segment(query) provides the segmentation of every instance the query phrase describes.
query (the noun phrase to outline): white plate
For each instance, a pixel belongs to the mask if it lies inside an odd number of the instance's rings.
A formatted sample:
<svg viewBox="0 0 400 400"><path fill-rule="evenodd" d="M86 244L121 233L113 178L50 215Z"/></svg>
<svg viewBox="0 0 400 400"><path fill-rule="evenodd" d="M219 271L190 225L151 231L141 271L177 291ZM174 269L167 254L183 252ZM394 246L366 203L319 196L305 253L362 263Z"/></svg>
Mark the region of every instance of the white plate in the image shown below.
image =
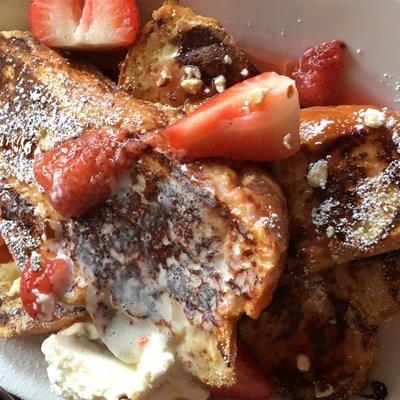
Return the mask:
<svg viewBox="0 0 400 400"><path fill-rule="evenodd" d="M347 43L350 53L344 86L347 88L345 95L346 100L358 99L357 93L365 92L368 101L399 109L400 90L395 90L400 80L400 26L398 19L400 12L400 0L219 0L189 0L182 3L193 6L196 11L219 19L238 41L257 61L260 65L264 65L267 58L276 57L277 60L298 56L307 46L334 38L341 38ZM45 364L39 349L42 337L34 337L26 339L0 340L0 385L27 400L52 400L56 397L50 393L45 373ZM400 327L400 316L384 326L380 333L382 345L374 377L383 381L388 385L390 396L388 400L400 400L400 346L397 337ZM21 29L26 26L25 9L26 0L0 0L0 30ZM152 0L140 0L143 16L148 17L153 9L160 5L160 1Z"/></svg>

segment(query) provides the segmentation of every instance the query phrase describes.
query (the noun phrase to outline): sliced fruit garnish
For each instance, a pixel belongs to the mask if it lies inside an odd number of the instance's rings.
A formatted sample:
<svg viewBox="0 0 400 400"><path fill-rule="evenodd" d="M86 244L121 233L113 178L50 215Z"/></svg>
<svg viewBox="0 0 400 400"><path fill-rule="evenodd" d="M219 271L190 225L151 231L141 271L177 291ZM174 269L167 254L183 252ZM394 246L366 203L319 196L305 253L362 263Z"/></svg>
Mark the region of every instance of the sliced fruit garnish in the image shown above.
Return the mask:
<svg viewBox="0 0 400 400"><path fill-rule="evenodd" d="M296 83L299 93L300 102L302 107L306 107L332 105L335 97L343 68L344 54L345 44L339 40L334 40L316 46L308 50L300 57L299 61L292 74L292 76Z"/></svg>
<svg viewBox="0 0 400 400"><path fill-rule="evenodd" d="M125 169L133 153L131 147L126 139L127 132L123 131L117 134L103 130L87 132L79 138L69 140L52 150L38 155L35 160L34 171L37 182L42 186L48 196L51 203L56 210L65 217L78 216L101 200L109 192L110 186L118 174Z"/></svg>
<svg viewBox="0 0 400 400"><path fill-rule="evenodd" d="M69 263L63 259L56 259L42 258L37 266L31 260L27 262L22 273L20 292L22 302L25 310L32 318L36 319L49 321L53 319L55 307L58 299L65 293L68 287L70 274Z"/></svg>
<svg viewBox="0 0 400 400"><path fill-rule="evenodd" d="M180 151L189 158L208 157L225 157L244 160L263 161L272 161L288 157L298 151L300 145L299 128L300 109L297 90L294 81L287 77L271 72L262 74L238 84L226 90L198 108L195 112L166 128L165 133L172 148Z"/></svg>
<svg viewBox="0 0 400 400"><path fill-rule="evenodd" d="M73 49L100 49L130 46L134 41L140 26L139 12L135 0L32 0L29 7L29 19L31 34L47 45L55 47Z"/></svg>
<svg viewBox="0 0 400 400"><path fill-rule="evenodd" d="M248 400L266 400L271 396L273 389L273 385L262 372L259 366L253 357L248 352L246 348L241 344L238 345L238 353L236 359L236 383L234 386L225 388L212 388L211 392L216 398Z"/></svg>

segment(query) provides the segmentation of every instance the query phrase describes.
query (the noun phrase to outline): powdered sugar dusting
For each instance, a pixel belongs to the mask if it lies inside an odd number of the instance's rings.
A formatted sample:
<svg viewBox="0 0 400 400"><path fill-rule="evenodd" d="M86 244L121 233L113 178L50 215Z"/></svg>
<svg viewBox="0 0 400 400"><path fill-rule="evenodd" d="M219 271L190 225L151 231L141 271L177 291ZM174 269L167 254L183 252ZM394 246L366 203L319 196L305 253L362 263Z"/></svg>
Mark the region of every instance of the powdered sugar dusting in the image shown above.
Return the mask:
<svg viewBox="0 0 400 400"><path fill-rule="evenodd" d="M15 33L15 37L4 38L0 36L2 71L1 69L2 89L0 96L0 145L16 153L21 153L31 159L37 146L47 150L66 140L77 137L87 128L106 126L128 127L139 134L152 129L145 129L144 125L155 130L164 122L154 117L155 111L146 113L146 109L140 109L141 104L118 90L110 83L102 79L94 72L82 66L75 67L56 53L41 47L26 33L21 34ZM27 53L23 59L18 50L22 45ZM18 155L15 163L22 162L22 156ZM30 177L26 176L21 181L30 181ZM25 173L32 174L28 167ZM9 160L12 153L8 153Z"/></svg>
<svg viewBox="0 0 400 400"><path fill-rule="evenodd" d="M333 211L336 208L340 205L340 202L332 198L328 198L317 208L313 209L312 214L312 218L313 222L316 226L321 227L325 225L330 221L330 217Z"/></svg>
<svg viewBox="0 0 400 400"><path fill-rule="evenodd" d="M2 106L0 109L0 136L2 143L10 143L13 149L17 150L29 143L33 146L37 144L41 135L52 134L52 143L53 145L69 138L78 136L82 131L84 126L71 116L68 115L58 104L59 100L49 93L49 89L42 83L38 81L32 76L28 66L20 64L13 59L7 57L5 60L6 65L14 70L14 78L8 81L2 91ZM58 82L60 75L55 75L52 79L55 86L62 87L62 81Z"/></svg>
<svg viewBox="0 0 400 400"><path fill-rule="evenodd" d="M33 172L33 159L28 159L24 153L17 153L11 150L0 150L0 170L3 174L14 175L14 178L20 183L35 184Z"/></svg>
<svg viewBox="0 0 400 400"><path fill-rule="evenodd" d="M396 147L398 152L400 153L400 136L398 132L396 131L394 131L392 135L392 137L393 143L394 143Z"/></svg>
<svg viewBox="0 0 400 400"><path fill-rule="evenodd" d="M323 119L317 123L314 122L316 121L311 121L302 123L301 128L302 135L309 140L323 133L326 129L326 128L335 123L333 120L327 119Z"/></svg>
<svg viewBox="0 0 400 400"><path fill-rule="evenodd" d="M35 249L39 246L40 240L32 236L30 231L20 223L16 221L4 220L0 220L0 234L4 239L9 248L12 250L12 254L14 259L18 266L23 267L29 259L31 254L32 249Z"/></svg>
<svg viewBox="0 0 400 400"><path fill-rule="evenodd" d="M396 160L391 162L387 168L378 175L362 180L356 187L352 189L353 196L356 200L354 202L344 203L332 197L325 200L320 206L313 209L312 214L312 219L315 227L327 229L330 225L337 234L341 235L344 245L359 248L367 248L376 244L378 240L384 239L390 233L393 224L396 218L400 196L399 178L400 174L400 162Z"/></svg>

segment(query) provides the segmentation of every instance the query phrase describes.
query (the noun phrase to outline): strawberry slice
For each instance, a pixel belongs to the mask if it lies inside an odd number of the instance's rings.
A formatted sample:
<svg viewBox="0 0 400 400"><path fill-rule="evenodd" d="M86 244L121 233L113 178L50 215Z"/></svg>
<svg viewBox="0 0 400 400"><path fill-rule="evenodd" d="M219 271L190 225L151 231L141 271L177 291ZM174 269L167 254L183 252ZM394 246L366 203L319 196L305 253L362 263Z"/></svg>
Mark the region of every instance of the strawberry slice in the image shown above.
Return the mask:
<svg viewBox="0 0 400 400"><path fill-rule="evenodd" d="M25 310L32 318L36 319L49 321L53 319L55 307L57 300L64 294L68 287L69 281L69 263L63 259L56 259L42 258L40 265L34 266L31 260L27 262L22 273L20 293L22 302Z"/></svg>
<svg viewBox="0 0 400 400"><path fill-rule="evenodd" d="M50 151L38 154L35 159L34 172L37 181L46 192L53 207L65 217L78 216L103 199L117 175L123 171L132 159L133 154L126 138L128 132L123 130L116 134L103 130L86 131L82 136L67 141Z"/></svg>
<svg viewBox="0 0 400 400"><path fill-rule="evenodd" d="M139 12L135 0L32 0L29 7L29 19L31 34L47 45L60 48L75 49L100 49L130 46L134 41L140 26Z"/></svg>
<svg viewBox="0 0 400 400"><path fill-rule="evenodd" d="M272 161L288 157L298 151L300 145L299 130L299 122L300 110L297 90L294 81L287 77L279 75L273 72L268 72L240 83L226 90L198 108L194 113L166 128L165 133L172 148L180 151L189 158L208 157L226 157L244 160L263 161Z"/></svg>
<svg viewBox="0 0 400 400"><path fill-rule="evenodd" d="M235 385L227 388L210 388L212 395L216 398L232 399L251 400L266 400L271 396L273 389L272 383L265 377L255 359L250 355L245 347L241 344L238 345L238 352L236 360L236 377L237 381Z"/></svg>
<svg viewBox="0 0 400 400"><path fill-rule="evenodd" d="M332 41L318 45L306 51L300 58L298 64L293 71L292 76L296 83L299 93L300 102L302 107L306 107L332 105L335 97L343 68L344 54L345 44L339 40Z"/></svg>

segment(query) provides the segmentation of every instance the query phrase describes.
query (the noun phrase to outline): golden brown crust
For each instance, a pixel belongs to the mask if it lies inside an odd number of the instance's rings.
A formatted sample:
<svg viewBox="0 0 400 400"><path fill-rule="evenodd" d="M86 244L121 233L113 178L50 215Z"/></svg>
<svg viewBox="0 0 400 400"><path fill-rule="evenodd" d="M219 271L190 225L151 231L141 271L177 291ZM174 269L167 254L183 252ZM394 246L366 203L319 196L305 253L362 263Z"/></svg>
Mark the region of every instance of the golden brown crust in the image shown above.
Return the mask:
<svg viewBox="0 0 400 400"><path fill-rule="evenodd" d="M212 81L219 76L224 76L226 88L257 74L257 70L252 63L240 50L233 39L221 26L215 19L200 16L195 14L190 8L181 7L171 0L165 4L153 14L153 20L146 24L134 45L129 52L122 66L119 79L120 86L137 98L178 107L185 105L185 109L190 109L190 104L195 104L216 94L216 88ZM186 66L197 68L196 73L186 74L182 68Z"/></svg>
<svg viewBox="0 0 400 400"><path fill-rule="evenodd" d="M66 328L77 322L80 322L88 319L88 314L82 308L60 304L57 306L54 320L50 322L43 322L32 319L24 310L20 298L12 300L4 300L0 308L0 338L14 337L16 336L37 334L55 332Z"/></svg>
<svg viewBox="0 0 400 400"><path fill-rule="evenodd" d="M368 127L364 120L365 112L370 106L339 106L304 109L301 113L302 150L289 159L275 164L276 170L276 177L288 199L288 203L294 235L291 255L301 261L306 273L327 268L353 260L371 256L400 248L400 229L399 218L400 182L399 178L400 162L399 144L400 122L399 114L384 109L385 122L377 128ZM312 181L311 170L318 164L325 166L327 177L323 185Z"/></svg>

